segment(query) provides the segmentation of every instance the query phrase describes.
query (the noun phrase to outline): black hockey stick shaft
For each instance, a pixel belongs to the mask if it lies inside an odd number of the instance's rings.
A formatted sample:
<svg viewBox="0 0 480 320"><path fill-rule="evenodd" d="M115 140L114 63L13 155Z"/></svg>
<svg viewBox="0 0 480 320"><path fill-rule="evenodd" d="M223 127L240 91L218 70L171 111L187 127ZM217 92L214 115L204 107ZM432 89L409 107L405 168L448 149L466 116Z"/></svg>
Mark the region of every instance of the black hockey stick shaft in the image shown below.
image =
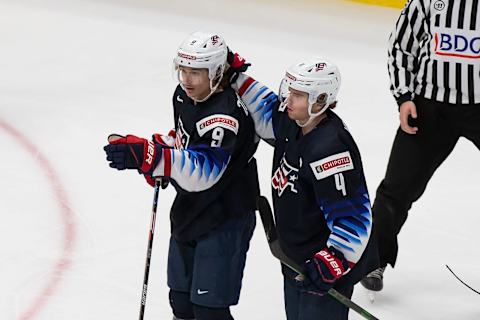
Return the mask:
<svg viewBox="0 0 480 320"><path fill-rule="evenodd" d="M447 264L446 267L461 283L474 292L480 295L480 292L474 289L466 283L452 271L452 270Z"/></svg>
<svg viewBox="0 0 480 320"><path fill-rule="evenodd" d="M305 277L303 268L300 266L285 254L279 244L276 228L271 208L269 202L264 196L260 196L257 200L257 208L259 211L261 219L272 254L283 264L297 273L298 273L297 280L302 281ZM366 319L373 320L379 320L377 318L351 300L332 288L328 292L328 294L347 307L355 311Z"/></svg>
<svg viewBox="0 0 480 320"><path fill-rule="evenodd" d="M144 277L142 289L141 304L140 306L139 319L142 320L144 319L144 314L145 310L147 293L148 287L148 283L150 267L151 257L155 227L157 207L158 198L161 181L156 181L154 189L154 196L152 208L151 219L148 242L146 260L145 264Z"/></svg>

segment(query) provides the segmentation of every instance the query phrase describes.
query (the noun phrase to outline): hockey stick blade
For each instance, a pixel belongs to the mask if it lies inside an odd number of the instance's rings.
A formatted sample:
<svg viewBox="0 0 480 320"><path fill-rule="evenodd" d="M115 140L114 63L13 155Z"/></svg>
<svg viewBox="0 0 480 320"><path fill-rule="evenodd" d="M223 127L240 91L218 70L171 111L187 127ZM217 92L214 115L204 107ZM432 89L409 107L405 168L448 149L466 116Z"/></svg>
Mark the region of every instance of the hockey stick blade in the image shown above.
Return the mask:
<svg viewBox="0 0 480 320"><path fill-rule="evenodd" d="M464 285L471 290L476 293L480 295L480 292L474 289L466 283L456 275L448 265L446 265L446 267L454 276L456 278Z"/></svg>
<svg viewBox="0 0 480 320"><path fill-rule="evenodd" d="M259 196L257 199L257 206L267 239L271 253L276 258L283 264L298 274L296 278L299 281L303 281L305 277L303 268L285 254L280 246L272 211L268 200L263 196ZM379 320L377 318L351 300L332 288L328 292L328 294L347 307L355 311L366 319L373 320Z"/></svg>

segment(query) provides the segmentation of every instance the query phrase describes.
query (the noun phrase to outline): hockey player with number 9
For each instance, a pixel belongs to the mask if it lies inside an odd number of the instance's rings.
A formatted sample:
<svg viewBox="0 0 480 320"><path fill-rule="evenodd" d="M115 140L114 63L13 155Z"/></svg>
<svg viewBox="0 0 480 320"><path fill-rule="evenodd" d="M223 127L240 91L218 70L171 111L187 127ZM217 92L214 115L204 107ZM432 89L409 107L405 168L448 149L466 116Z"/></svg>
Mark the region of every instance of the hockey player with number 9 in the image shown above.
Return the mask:
<svg viewBox="0 0 480 320"><path fill-rule="evenodd" d="M280 245L286 255L305 270L307 280L299 281L296 273L283 265L285 307L288 320L348 319L348 308L326 293L332 287L350 299L354 284L378 265L375 241L370 241L372 237L372 217L369 197L363 171L360 153L351 135L340 118L331 110L336 106L341 80L339 71L335 64L323 58L314 58L291 66L282 81L278 98L272 91L246 75L240 75L235 86L254 119L258 135L273 143L275 147L271 182L275 217Z"/></svg>
<svg viewBox="0 0 480 320"><path fill-rule="evenodd" d="M170 302L175 319L218 320L231 320L230 306L238 303L246 255L255 225L255 200L259 193L256 163L253 157L257 144L253 122L244 105L229 83L249 66L240 62L239 58L230 52L221 36L214 34L197 32L190 35L180 46L174 59L174 76L180 82L173 95L175 133L167 137L154 134L153 142L130 135L112 141L105 148L110 166L119 169L136 169L150 181L159 178L168 178L178 192L171 209L171 236L168 260L168 280Z"/></svg>

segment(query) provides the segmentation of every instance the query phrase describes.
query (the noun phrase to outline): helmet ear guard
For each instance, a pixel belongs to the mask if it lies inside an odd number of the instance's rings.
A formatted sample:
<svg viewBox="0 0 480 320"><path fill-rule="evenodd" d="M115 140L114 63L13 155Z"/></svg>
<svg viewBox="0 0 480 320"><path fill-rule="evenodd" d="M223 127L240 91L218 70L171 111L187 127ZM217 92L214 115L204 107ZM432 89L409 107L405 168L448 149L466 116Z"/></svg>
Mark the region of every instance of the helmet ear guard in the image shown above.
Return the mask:
<svg viewBox="0 0 480 320"><path fill-rule="evenodd" d="M309 100L309 104L308 113L310 117L314 117L319 115L325 111L329 106L329 104L327 104L328 96L326 93L321 93L312 104ZM316 105L318 105L320 109L314 113L314 109Z"/></svg>
<svg viewBox="0 0 480 320"><path fill-rule="evenodd" d="M217 81L218 84L222 79L223 78L226 66L225 64L221 64L216 70L214 75L211 79L211 83L213 81Z"/></svg>
<svg viewBox="0 0 480 320"><path fill-rule="evenodd" d="M327 93L323 93L319 95L316 100L316 103L322 104L322 105L327 103L328 98L328 94Z"/></svg>

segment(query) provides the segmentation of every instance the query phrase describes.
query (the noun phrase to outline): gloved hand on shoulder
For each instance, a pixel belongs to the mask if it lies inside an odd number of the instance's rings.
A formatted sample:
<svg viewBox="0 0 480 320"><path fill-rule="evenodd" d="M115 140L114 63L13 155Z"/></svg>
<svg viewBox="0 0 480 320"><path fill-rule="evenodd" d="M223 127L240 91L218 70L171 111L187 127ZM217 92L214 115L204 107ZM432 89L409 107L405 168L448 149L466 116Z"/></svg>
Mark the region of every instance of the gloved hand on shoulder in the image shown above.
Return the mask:
<svg viewBox="0 0 480 320"><path fill-rule="evenodd" d="M240 73L245 72L251 65L250 63L246 63L246 60L239 55L238 53L233 53L228 47L227 60L229 67L226 72L226 76L228 77L230 84L234 83L237 79Z"/></svg>

